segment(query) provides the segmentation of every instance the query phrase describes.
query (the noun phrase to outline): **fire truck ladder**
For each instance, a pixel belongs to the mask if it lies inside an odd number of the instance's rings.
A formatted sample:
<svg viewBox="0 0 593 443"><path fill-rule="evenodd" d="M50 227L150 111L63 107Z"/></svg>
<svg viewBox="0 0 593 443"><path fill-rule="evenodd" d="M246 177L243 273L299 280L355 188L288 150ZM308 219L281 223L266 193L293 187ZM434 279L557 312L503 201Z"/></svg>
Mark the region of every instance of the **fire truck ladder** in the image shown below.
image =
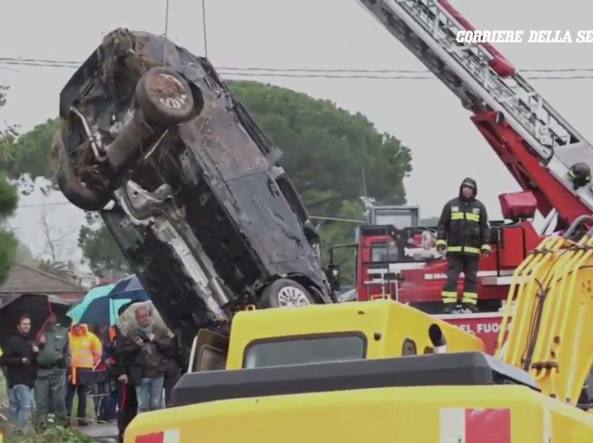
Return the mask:
<svg viewBox="0 0 593 443"><path fill-rule="evenodd" d="M528 149L537 156L553 177L567 189L584 207L593 212L593 189L588 185L575 189L569 177L569 168L577 162L583 162L593 169L593 146L569 124L491 45L483 43L462 43L457 41L458 32L472 30L472 26L445 0L358 0L361 4L413 53L450 89L460 98L464 107L475 113L486 111L496 111L523 140Z"/></svg>

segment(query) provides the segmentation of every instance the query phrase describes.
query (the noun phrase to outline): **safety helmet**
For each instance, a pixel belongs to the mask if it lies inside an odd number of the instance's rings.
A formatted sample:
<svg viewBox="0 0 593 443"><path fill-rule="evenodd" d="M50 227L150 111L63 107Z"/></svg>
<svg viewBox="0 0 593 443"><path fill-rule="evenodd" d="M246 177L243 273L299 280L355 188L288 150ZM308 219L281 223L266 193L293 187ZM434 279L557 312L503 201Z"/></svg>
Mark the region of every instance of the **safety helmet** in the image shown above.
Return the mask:
<svg viewBox="0 0 593 443"><path fill-rule="evenodd" d="M591 170L588 164L581 162L577 162L570 167L568 174L569 179L572 181L575 190L591 182Z"/></svg>

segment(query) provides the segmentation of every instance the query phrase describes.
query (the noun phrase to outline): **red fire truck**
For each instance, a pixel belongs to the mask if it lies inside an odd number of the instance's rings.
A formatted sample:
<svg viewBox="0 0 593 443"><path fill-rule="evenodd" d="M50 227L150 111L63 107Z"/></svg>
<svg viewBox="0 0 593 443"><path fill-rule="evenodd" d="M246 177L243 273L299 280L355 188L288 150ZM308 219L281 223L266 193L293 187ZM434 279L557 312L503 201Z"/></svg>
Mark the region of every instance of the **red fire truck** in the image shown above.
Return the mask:
<svg viewBox="0 0 593 443"><path fill-rule="evenodd" d="M523 192L499 195L504 221L492 222L492 255L479 259L479 314L457 313L443 317L481 336L492 351L500 317L499 311L506 298L513 271L544 235L563 230L580 215L593 213L593 190L590 183L593 160L593 148L519 73L491 44L465 44L454 37L460 32L476 29L446 0L360 0L361 4L395 37L415 55L460 99L463 106L470 111L471 119L522 188ZM376 297L390 297L438 315L441 305L440 293L445 282L446 261L434 248L436 227L419 226L418 209L413 207L378 206L370 208L367 223L357 228L355 299L366 300ZM545 217L543 228L536 230L532 221L537 210ZM340 274L334 263L332 272Z"/></svg>
<svg viewBox="0 0 593 443"><path fill-rule="evenodd" d="M355 248L355 287L350 293L350 297L363 301L381 297L388 297L437 315L442 308L441 292L446 279L447 264L442 254L436 250L436 227L419 225L419 208L412 206L371 206L368 211L367 223L356 228L356 244L340 245L333 248ZM536 207L535 199L530 192L500 195L505 221L492 222L492 255L481 258L478 276L479 288L479 313L473 314L462 312L440 316L481 337L493 352L501 316L501 309L506 298L513 270L523 261L529 251L539 243L542 233L536 231L532 222ZM332 251L330 255L330 267L337 278L340 272ZM463 274L460 278L459 292L462 292Z"/></svg>

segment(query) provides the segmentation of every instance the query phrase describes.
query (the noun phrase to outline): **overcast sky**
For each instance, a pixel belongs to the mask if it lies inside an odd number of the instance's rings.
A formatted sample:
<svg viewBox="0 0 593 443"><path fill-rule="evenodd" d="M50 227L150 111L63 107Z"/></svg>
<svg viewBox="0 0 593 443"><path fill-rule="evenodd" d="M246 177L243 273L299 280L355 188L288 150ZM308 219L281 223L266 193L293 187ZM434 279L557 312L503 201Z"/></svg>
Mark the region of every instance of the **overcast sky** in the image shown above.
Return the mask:
<svg viewBox="0 0 593 443"><path fill-rule="evenodd" d="M480 196L494 217L499 216L498 193L519 189L472 123L455 96L437 80L290 79L284 78L262 78L261 80L307 93L314 97L328 99L351 112L362 112L381 130L393 134L412 150L414 171L406 183L409 204L420 204L422 216L437 215L445 201L456 193L459 182L467 175L477 178ZM207 0L208 56L215 66L301 68L424 69L423 65L383 28L354 0ZM3 18L0 30L0 56L64 60L83 60L96 48L104 34L118 27L162 33L164 29L165 0L51 0L3 0ZM455 0L454 5L479 29L569 30L592 29L593 3L574 0L547 2L532 0ZM0 82L11 86L7 106L0 111L0 119L20 124L23 131L57 114L59 92L73 71L66 69L0 65ZM518 69L549 68L590 68L593 44L521 44L496 45ZM593 139L591 103L593 98L593 80L533 80L532 84L578 129L589 139ZM203 55L201 4L199 0L170 0L169 37L196 54Z"/></svg>

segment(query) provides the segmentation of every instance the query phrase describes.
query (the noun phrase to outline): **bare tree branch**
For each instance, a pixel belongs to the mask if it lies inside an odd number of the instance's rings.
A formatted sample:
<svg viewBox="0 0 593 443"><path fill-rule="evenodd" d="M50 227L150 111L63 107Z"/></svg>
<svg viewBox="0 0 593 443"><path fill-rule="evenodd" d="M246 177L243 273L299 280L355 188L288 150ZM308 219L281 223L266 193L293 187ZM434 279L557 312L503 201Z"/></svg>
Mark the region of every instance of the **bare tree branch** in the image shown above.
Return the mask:
<svg viewBox="0 0 593 443"><path fill-rule="evenodd" d="M48 222L47 217L47 212L45 208L42 208L41 213L41 223L42 231L45 237L46 241L46 248L48 248L51 256L51 260L53 263L57 262L57 246L60 239L61 239L60 234L57 234L58 238L54 233Z"/></svg>

